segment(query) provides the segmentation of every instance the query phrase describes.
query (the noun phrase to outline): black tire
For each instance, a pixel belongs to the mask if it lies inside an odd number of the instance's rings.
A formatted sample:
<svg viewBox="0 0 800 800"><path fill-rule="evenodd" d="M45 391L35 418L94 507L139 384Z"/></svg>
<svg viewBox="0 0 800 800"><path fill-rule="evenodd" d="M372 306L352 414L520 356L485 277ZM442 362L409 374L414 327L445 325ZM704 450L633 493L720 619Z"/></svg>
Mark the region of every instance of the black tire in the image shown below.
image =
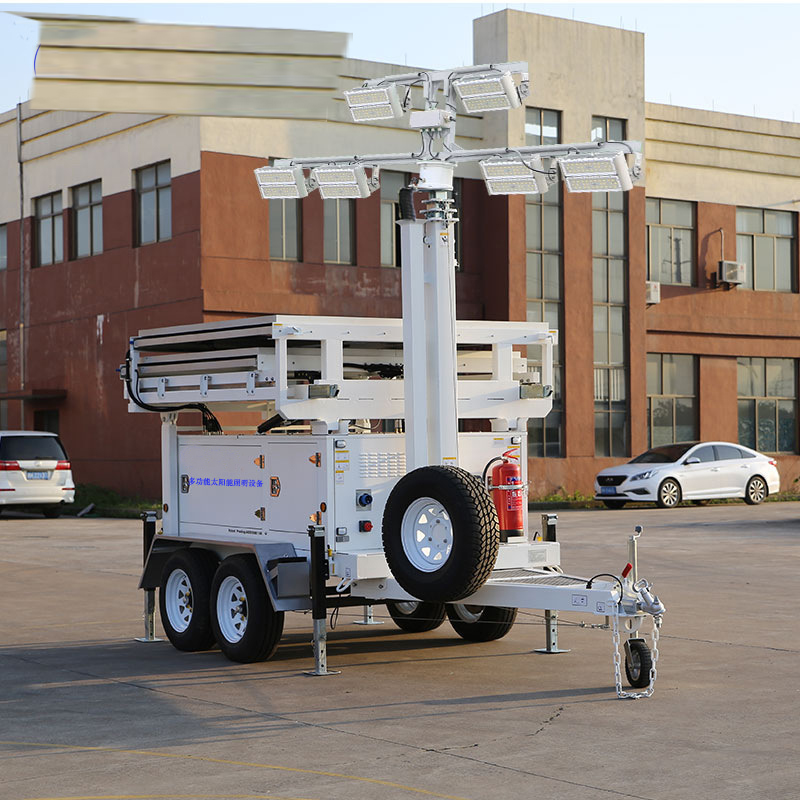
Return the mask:
<svg viewBox="0 0 800 800"><path fill-rule="evenodd" d="M672 478L665 478L658 487L656 504L661 508L673 508L680 504L682 497L682 491L679 482Z"/></svg>
<svg viewBox="0 0 800 800"><path fill-rule="evenodd" d="M605 506L610 509L616 510L621 509L627 504L627 500L612 500L608 499L602 501Z"/></svg>
<svg viewBox="0 0 800 800"><path fill-rule="evenodd" d="M631 658L630 659L626 648L625 669L626 677L630 686L634 688L643 688L649 686L650 680L650 670L652 666L652 655L650 649L642 639L632 639L628 642L630 650Z"/></svg>
<svg viewBox="0 0 800 800"><path fill-rule="evenodd" d="M444 603L408 601L410 602L387 602L386 607L393 621L401 630L411 633L420 633L434 630L442 624L446 615Z"/></svg>
<svg viewBox="0 0 800 800"><path fill-rule="evenodd" d="M241 663L251 663L265 660L272 656L283 633L284 621L284 612L274 610L257 563L251 555L236 555L225 559L216 570L211 586L211 625L218 644L224 655L230 660Z"/></svg>
<svg viewBox="0 0 800 800"><path fill-rule="evenodd" d="M63 510L61 505L55 506L50 506L42 508L43 515L47 518L51 519L58 518L61 514Z"/></svg>
<svg viewBox="0 0 800 800"><path fill-rule="evenodd" d="M489 607L457 604L447 605L447 612L451 625L459 636L466 640L478 642L486 642L500 639L508 633L513 625L517 614L517 608Z"/></svg>
<svg viewBox="0 0 800 800"><path fill-rule="evenodd" d="M768 487L766 482L761 476L757 475L750 478L746 486L744 499L747 504L752 505L757 505L764 501L768 495Z"/></svg>
<svg viewBox="0 0 800 800"><path fill-rule="evenodd" d="M386 503L382 524L384 552L392 574L404 590L420 600L436 602L457 601L472 594L484 584L494 568L500 540L498 519L495 507L480 480L461 468L445 466L421 467L405 475L395 486ZM429 548L418 544L427 541L419 525L432 526L431 531L443 521L437 539L426 538L433 543Z"/></svg>
<svg viewBox="0 0 800 800"><path fill-rule="evenodd" d="M169 640L176 649L187 652L202 651L213 647L215 640L211 627L209 606L212 580L218 561L210 551L189 548L176 551L168 560L162 572L159 594L159 607L162 625Z"/></svg>

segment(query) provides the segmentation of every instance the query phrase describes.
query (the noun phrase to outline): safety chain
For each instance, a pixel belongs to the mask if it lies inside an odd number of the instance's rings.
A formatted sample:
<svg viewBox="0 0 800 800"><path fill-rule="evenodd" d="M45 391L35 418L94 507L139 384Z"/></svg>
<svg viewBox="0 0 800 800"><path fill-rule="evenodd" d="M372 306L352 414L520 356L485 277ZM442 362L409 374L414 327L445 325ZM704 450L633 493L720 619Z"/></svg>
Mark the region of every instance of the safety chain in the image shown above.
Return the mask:
<svg viewBox="0 0 800 800"><path fill-rule="evenodd" d="M630 692L622 689L622 660L620 648L619 615L615 613L611 615L612 619L613 653L613 661L615 677L615 684L617 696L621 699L636 699L649 697L653 694L657 673L657 664L659 656L658 645L662 620L662 615L653 616L653 628L651 636L652 643L651 652L651 664L648 687L642 692Z"/></svg>

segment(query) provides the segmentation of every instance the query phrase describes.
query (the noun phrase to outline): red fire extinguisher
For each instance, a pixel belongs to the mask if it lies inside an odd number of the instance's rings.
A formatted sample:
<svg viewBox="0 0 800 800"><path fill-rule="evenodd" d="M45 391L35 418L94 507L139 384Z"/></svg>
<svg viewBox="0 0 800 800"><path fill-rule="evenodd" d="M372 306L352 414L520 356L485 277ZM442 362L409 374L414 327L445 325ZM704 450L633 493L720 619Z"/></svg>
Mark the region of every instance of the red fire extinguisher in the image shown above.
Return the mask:
<svg viewBox="0 0 800 800"><path fill-rule="evenodd" d="M506 542L511 537L524 535L523 499L523 492L521 469L517 460L505 458L501 462L493 467L491 475L491 488L492 496L498 515L501 541Z"/></svg>

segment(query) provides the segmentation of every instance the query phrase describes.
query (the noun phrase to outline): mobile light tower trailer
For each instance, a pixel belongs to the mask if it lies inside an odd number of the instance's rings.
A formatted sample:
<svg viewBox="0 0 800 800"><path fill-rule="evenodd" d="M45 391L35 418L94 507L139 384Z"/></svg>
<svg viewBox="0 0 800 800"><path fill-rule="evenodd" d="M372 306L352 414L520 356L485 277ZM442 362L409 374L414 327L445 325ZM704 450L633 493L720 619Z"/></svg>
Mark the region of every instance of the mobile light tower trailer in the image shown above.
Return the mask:
<svg viewBox="0 0 800 800"><path fill-rule="evenodd" d="M431 631L447 617L459 635L474 642L498 639L510 630L518 608L546 610L549 652L557 652L557 611L580 611L601 617L612 632L616 689L620 697L650 696L655 681L658 633L665 608L637 572L636 535L629 542L629 564L620 575L599 575L589 579L563 574L555 535L536 536L529 530L525 499L527 480L526 431L528 418L542 418L552 409L554 332L546 323L456 321L453 183L454 168L477 163L490 195L542 193L562 175L570 191L627 191L641 173L638 142L606 142L464 151L455 142L456 112L482 113L518 107L528 92L527 64L517 62L397 75L370 81L345 95L355 122L405 116L414 86L422 86L425 109L409 111L409 127L421 131L420 153L279 160L254 172L264 199L299 199L317 188L325 199L367 197L379 187L380 168L390 166L419 174L401 194L402 319L352 318L277 315L142 331L132 338L121 373L130 410L161 413L163 509L159 527L147 551L140 585L151 598L158 587L161 619L169 640L180 650L206 650L216 642L227 658L245 663L269 658L281 637L286 610L313 611L315 674L326 674L326 609L362 605L369 623L373 604L385 603L396 625L409 632ZM261 412L263 421L253 433L222 436L214 411ZM188 435L176 426L180 410L201 410L206 435ZM490 420L488 432L459 432L459 420ZM625 633L625 671L634 693L621 690L620 634ZM652 618L651 646L639 635L643 621ZM413 193L424 193L422 216L416 213Z"/></svg>

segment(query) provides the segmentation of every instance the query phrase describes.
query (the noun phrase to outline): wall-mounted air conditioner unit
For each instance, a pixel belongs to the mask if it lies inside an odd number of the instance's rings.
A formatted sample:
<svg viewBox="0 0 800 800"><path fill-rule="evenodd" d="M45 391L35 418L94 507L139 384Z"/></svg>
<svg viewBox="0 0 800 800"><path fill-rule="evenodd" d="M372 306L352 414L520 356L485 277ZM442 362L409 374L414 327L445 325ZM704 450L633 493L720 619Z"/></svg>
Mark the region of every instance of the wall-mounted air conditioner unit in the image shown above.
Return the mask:
<svg viewBox="0 0 800 800"><path fill-rule="evenodd" d="M656 281L646 281L646 304L655 304L660 303L660 283Z"/></svg>
<svg viewBox="0 0 800 800"><path fill-rule="evenodd" d="M725 283L733 285L739 285L744 284L746 277L746 264L733 261L726 261L724 260L719 262L718 274L717 279L718 283Z"/></svg>

